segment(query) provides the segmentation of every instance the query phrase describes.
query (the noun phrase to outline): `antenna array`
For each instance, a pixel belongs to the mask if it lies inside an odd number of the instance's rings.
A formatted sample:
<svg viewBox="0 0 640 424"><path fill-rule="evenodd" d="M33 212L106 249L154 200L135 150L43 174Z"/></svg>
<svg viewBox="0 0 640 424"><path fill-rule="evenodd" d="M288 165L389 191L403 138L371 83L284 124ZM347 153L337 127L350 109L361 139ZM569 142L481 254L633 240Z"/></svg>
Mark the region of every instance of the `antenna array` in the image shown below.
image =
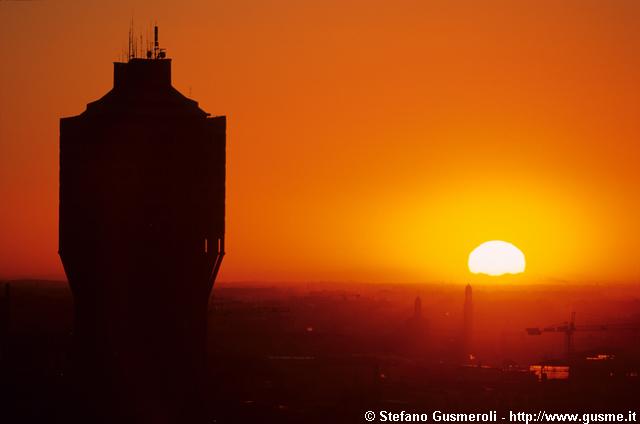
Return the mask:
<svg viewBox="0 0 640 424"><path fill-rule="evenodd" d="M135 31L134 23L132 18L130 25L128 36L128 46L126 52L123 51L123 56L126 55L127 61L138 58L155 59L166 59L166 49L159 47L159 29L157 25L154 25L153 29L154 39L152 43L149 39L149 30L145 35L144 41L142 33L137 38Z"/></svg>

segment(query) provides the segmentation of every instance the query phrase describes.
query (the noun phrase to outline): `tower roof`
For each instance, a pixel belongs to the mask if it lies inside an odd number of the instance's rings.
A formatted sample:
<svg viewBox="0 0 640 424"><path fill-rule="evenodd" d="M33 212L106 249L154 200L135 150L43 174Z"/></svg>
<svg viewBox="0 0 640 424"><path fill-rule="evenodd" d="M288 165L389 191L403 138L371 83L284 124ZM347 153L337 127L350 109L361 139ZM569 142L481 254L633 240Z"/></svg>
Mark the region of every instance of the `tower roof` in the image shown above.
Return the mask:
<svg viewBox="0 0 640 424"><path fill-rule="evenodd" d="M116 114L154 116L179 116L206 117L210 115L199 107L197 102L183 95L171 85L171 59L145 59L135 58L125 62L114 62L114 84L112 89L101 98L88 104L86 111L82 114L97 115L111 115Z"/></svg>

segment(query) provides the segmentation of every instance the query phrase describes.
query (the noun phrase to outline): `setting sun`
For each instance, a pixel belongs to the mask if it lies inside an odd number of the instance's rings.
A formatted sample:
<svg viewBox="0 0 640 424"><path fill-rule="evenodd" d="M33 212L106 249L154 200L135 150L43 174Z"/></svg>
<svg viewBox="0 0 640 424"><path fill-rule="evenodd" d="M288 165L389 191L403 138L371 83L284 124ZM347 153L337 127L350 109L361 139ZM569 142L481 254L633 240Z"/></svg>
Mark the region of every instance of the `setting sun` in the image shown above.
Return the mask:
<svg viewBox="0 0 640 424"><path fill-rule="evenodd" d="M515 246L509 242L495 240L483 243L477 247L470 253L468 263L469 270L475 274L486 274L492 276L497 276L505 274L516 274L524 272L525 268L525 258L523 253Z"/></svg>

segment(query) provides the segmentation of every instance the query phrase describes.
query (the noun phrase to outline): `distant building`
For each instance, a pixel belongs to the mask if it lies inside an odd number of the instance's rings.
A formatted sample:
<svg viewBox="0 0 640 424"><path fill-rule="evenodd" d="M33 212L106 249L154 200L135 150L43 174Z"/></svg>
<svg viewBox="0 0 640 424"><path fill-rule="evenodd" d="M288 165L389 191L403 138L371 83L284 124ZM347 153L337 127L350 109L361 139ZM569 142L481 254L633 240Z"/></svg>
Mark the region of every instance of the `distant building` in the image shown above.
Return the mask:
<svg viewBox="0 0 640 424"><path fill-rule="evenodd" d="M414 302L414 317L417 319L421 319L422 315L422 302L420 297L418 296L417 296Z"/></svg>
<svg viewBox="0 0 640 424"><path fill-rule="evenodd" d="M428 322L423 314L421 297L417 296L414 301L413 308L413 315L407 319L403 327L398 333L400 339L397 344L402 349L401 353L407 354L411 356L422 358L424 359L426 354L430 351Z"/></svg>
<svg viewBox="0 0 640 424"><path fill-rule="evenodd" d="M470 284L467 284L465 291L465 295L463 315L463 353L466 361L472 359L473 355L473 311L472 288Z"/></svg>

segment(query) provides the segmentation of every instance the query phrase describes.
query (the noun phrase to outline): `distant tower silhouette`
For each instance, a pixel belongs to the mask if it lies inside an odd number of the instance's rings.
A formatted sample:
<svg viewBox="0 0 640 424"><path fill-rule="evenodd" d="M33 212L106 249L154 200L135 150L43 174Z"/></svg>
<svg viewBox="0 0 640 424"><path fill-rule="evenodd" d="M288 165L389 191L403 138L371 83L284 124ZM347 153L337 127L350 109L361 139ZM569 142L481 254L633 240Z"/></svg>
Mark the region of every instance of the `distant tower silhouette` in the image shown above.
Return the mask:
<svg viewBox="0 0 640 424"><path fill-rule="evenodd" d="M422 302L420 296L417 296L414 302L414 316L416 319L420 319L422 316Z"/></svg>
<svg viewBox="0 0 640 424"><path fill-rule="evenodd" d="M405 353L416 357L423 358L429 348L428 333L428 323L423 315L422 306L422 301L420 296L416 296L413 303L413 315L406 320L403 328L398 333L399 340L398 345Z"/></svg>
<svg viewBox="0 0 640 424"><path fill-rule="evenodd" d="M205 372L206 323L209 296L224 254L225 216L225 171L226 117L212 117L171 86L171 62L158 44L156 26L154 48L141 59L130 45L128 61L114 63L114 86L105 96L87 105L83 114L60 120L60 179L59 252L74 298L75 305L74 348L74 376L91 422L198 422L200 384Z"/></svg>
<svg viewBox="0 0 640 424"><path fill-rule="evenodd" d="M465 359L465 361L469 360L472 353L473 319L473 312L472 289L471 285L468 283L465 289L465 293L463 327L463 352Z"/></svg>

